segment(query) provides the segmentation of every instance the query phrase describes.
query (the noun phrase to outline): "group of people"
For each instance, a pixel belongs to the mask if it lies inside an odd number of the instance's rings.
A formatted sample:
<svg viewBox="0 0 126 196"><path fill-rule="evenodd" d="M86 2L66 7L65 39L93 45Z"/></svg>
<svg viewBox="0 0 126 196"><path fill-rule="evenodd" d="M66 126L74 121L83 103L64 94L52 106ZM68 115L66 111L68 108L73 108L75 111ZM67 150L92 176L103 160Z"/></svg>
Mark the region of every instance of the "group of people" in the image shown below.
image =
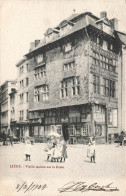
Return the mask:
<svg viewBox="0 0 126 196"><path fill-rule="evenodd" d="M48 138L48 140L44 150L46 153L47 157L47 161L51 160L49 161L53 162L57 162L61 161L60 162L64 161L65 162L66 157L67 159L67 147L66 143L63 139L59 138L58 139L54 138Z"/></svg>

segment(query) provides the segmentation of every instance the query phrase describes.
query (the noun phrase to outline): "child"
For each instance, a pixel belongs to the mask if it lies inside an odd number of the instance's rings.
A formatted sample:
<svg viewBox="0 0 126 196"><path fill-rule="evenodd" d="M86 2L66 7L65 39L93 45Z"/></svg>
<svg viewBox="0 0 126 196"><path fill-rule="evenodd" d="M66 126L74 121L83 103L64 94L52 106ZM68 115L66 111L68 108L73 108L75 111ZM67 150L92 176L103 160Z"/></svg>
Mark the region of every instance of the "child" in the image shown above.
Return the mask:
<svg viewBox="0 0 126 196"><path fill-rule="evenodd" d="M95 138L90 138L89 142L89 146L87 150L87 157L90 157L91 162L94 162L95 164Z"/></svg>
<svg viewBox="0 0 126 196"><path fill-rule="evenodd" d="M29 161L27 160L31 161L31 158L30 160L32 150L31 141L29 140L28 139L25 143L25 150L26 160L24 161Z"/></svg>

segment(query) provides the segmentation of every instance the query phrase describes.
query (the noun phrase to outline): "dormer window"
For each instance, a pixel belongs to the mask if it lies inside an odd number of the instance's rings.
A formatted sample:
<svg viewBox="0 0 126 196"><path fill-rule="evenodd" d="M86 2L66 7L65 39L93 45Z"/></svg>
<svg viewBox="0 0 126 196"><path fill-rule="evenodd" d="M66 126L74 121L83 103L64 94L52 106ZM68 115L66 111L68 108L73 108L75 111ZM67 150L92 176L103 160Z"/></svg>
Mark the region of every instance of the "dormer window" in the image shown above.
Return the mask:
<svg viewBox="0 0 126 196"><path fill-rule="evenodd" d="M71 30L74 24L75 23L73 23L69 21L65 20L61 22L59 26L60 30L60 36L62 36L66 34L67 32Z"/></svg>
<svg viewBox="0 0 126 196"><path fill-rule="evenodd" d="M104 40L103 43L103 48L104 50L108 50L108 45L107 41Z"/></svg>
<svg viewBox="0 0 126 196"><path fill-rule="evenodd" d="M60 32L56 29L48 28L45 34L46 42L46 43L50 42L58 36L56 35Z"/></svg>
<svg viewBox="0 0 126 196"><path fill-rule="evenodd" d="M98 45L99 43L100 45L100 40L98 36L96 41Z"/></svg>
<svg viewBox="0 0 126 196"><path fill-rule="evenodd" d="M37 63L39 63L43 61L43 54L39 54L37 57Z"/></svg>
<svg viewBox="0 0 126 196"><path fill-rule="evenodd" d="M71 43L67 43L64 47L64 51L67 52L69 52L72 48Z"/></svg>

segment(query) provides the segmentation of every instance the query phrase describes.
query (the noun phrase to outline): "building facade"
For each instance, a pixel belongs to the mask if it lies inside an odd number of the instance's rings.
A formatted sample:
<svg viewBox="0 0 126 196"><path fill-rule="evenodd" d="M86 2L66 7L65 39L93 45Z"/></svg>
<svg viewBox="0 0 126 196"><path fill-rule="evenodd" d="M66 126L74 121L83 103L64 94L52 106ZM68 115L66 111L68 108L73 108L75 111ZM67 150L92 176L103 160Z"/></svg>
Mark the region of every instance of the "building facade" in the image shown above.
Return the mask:
<svg viewBox="0 0 126 196"><path fill-rule="evenodd" d="M106 143L110 135L113 135L118 132L118 124L117 120L118 116L118 67L120 66L119 53L121 47L120 43L115 35L115 30L117 30L117 19L108 20L106 12L102 12L99 18L88 12L86 13L78 14L74 14L67 19L63 21L56 27L47 29L44 39L42 41L36 40L32 45L29 52L26 56L29 62L29 85L28 89L29 93L29 118L31 135L35 137L36 141L44 141L50 131L56 131L72 144L77 143L86 143L88 136L95 136L97 143Z"/></svg>
<svg viewBox="0 0 126 196"><path fill-rule="evenodd" d="M5 131L6 134L10 134L11 132L11 128L10 124L11 120L11 113L10 100L10 96L9 94L13 92L11 91L15 91L17 87L17 83L14 79L14 81L8 81L4 82L1 86L1 132Z"/></svg>
<svg viewBox="0 0 126 196"><path fill-rule="evenodd" d="M118 69L118 85L119 83L118 87L119 91L118 92L118 109L119 113L118 118L118 126L119 124L118 128L120 133L123 129L124 130L126 131L126 119L125 121L126 115L126 34L121 32L117 31L117 36L119 40L120 42L121 40L121 47L119 59L121 63L120 62L121 66Z"/></svg>
<svg viewBox="0 0 126 196"><path fill-rule="evenodd" d="M16 64L18 70L17 81L18 88L17 93L17 121L16 123L17 137L21 139L19 140L22 141L26 139L26 137L29 137L29 120L28 116L29 100L29 89L28 91L29 85L29 75L28 77L29 71L29 64L26 58L23 58L21 61Z"/></svg>

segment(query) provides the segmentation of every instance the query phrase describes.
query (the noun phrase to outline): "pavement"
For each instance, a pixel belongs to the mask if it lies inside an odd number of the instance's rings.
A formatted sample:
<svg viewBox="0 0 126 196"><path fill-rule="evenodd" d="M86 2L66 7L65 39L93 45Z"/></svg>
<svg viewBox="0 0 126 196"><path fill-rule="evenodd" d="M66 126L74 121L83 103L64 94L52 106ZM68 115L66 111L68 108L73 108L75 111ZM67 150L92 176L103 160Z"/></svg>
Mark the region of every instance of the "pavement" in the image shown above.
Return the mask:
<svg viewBox="0 0 126 196"><path fill-rule="evenodd" d="M0 177L1 181L0 186L0 196L21 196L24 194L28 196L67 196L77 195L80 196L96 196L94 195L101 196L122 196L126 195L126 146L122 146L117 147L117 144L109 145L96 145L96 163L91 163L87 155L87 145L68 145L67 148L68 157L65 162L47 162L46 158L46 154L44 151L45 144L36 143L32 146L32 150L31 161L25 161L25 144L21 143L19 144L15 144L12 146L0 146ZM112 192L90 190L83 192L79 190L75 189L70 192L65 192L69 191L65 189L64 192L60 193L59 188L70 182L76 183L80 182L85 184L89 186L94 183L96 183L100 186L107 185L113 182L112 187L117 187L118 191L110 191ZM40 189L36 188L35 190L30 189L25 192L26 188L30 186L31 184L40 187ZM46 183L46 188L41 189Z"/></svg>

